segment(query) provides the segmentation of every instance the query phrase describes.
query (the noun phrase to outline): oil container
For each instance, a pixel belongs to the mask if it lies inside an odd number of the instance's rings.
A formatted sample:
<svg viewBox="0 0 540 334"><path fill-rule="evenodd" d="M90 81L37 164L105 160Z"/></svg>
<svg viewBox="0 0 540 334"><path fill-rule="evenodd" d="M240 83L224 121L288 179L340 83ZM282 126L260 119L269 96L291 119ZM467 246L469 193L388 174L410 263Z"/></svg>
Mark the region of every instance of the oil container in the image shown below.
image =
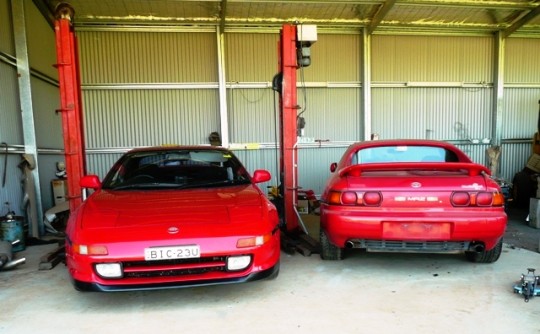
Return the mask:
<svg viewBox="0 0 540 334"><path fill-rule="evenodd" d="M23 229L24 223L24 217L8 215L0 217L0 240L12 242L19 239L19 243L18 243L12 247L12 252L17 252L21 251L25 249L25 241Z"/></svg>

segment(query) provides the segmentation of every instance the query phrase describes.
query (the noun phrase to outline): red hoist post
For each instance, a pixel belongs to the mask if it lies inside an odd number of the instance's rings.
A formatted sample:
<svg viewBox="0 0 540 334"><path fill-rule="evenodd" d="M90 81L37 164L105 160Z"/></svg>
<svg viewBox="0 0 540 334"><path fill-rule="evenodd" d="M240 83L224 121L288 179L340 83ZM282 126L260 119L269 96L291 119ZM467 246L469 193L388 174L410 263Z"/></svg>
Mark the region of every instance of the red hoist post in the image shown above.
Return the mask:
<svg viewBox="0 0 540 334"><path fill-rule="evenodd" d="M281 76L280 107L280 178L281 186L280 193L283 198L283 214L286 226L287 232L295 232L299 231L299 222L297 209L298 197L298 153L297 149L298 141L298 129L297 125L298 113L300 108L297 102L297 69L301 66L308 66L305 64L299 64L303 57L302 50L308 48L313 41L304 41L299 38L298 29L303 29L303 26L291 25L283 25L280 36L279 49L279 71ZM311 25L310 28L317 28Z"/></svg>
<svg viewBox="0 0 540 334"><path fill-rule="evenodd" d="M70 212L74 212L82 202L82 190L79 184L80 180L85 173L85 159L82 110L80 83L80 79L77 44L72 22L74 14L72 7L66 4L60 4L56 11L55 30L57 58L57 67L59 75L60 108L57 112L61 113L64 144L65 161L67 176L67 196Z"/></svg>

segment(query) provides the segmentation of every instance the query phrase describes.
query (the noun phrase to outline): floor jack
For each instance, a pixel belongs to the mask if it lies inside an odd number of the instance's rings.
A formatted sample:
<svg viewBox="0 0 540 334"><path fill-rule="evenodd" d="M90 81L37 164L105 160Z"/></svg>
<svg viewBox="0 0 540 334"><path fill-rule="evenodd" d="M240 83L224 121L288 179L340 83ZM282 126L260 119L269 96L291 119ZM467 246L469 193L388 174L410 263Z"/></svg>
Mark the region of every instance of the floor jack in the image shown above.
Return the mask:
<svg viewBox="0 0 540 334"><path fill-rule="evenodd" d="M535 296L540 296L540 276L535 276L535 269L531 268L527 268L528 272L527 274L522 274L520 282L514 285L514 293L518 293L523 295L526 303Z"/></svg>

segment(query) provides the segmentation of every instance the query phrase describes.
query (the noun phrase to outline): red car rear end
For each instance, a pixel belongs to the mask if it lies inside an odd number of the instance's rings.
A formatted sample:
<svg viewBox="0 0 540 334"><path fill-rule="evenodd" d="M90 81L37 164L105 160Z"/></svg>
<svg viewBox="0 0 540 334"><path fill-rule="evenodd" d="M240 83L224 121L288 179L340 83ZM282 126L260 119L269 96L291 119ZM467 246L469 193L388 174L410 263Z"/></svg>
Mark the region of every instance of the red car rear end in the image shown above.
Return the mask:
<svg viewBox="0 0 540 334"><path fill-rule="evenodd" d="M339 163L332 166L333 176L329 179L321 200L321 255L323 259L342 259L344 248L362 248L371 251L450 253L464 252L469 260L475 262L494 262L499 258L502 247L502 237L506 227L507 219L504 209L504 198L497 183L492 180L486 167L473 163L459 148L444 142L420 140L398 140L392 141L376 141L354 144L347 150Z"/></svg>

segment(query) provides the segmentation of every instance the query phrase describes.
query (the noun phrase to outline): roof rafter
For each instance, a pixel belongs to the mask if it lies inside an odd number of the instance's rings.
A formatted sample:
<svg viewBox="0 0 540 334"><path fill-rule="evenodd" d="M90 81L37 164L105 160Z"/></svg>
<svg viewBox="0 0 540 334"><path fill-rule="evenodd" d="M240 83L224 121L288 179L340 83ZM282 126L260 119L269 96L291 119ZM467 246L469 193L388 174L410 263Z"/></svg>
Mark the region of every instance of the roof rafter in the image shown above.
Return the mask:
<svg viewBox="0 0 540 334"><path fill-rule="evenodd" d="M368 27L368 34L371 34L376 28L396 3L396 0L388 0L381 6L371 21L371 22Z"/></svg>

